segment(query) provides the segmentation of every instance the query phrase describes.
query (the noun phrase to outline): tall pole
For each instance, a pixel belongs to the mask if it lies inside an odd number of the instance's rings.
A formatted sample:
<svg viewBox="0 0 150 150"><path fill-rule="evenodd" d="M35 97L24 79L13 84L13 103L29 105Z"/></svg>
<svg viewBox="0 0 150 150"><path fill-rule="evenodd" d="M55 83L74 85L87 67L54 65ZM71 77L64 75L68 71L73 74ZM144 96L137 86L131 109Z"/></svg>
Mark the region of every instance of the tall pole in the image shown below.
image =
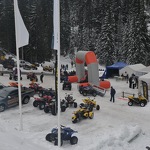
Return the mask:
<svg viewBox="0 0 150 150"><path fill-rule="evenodd" d="M19 106L20 120L20 130L23 130L22 113L22 102L21 93L21 89L20 74L20 67L19 63L20 65L19 56L19 47L17 39L20 38L18 36L19 34L17 28L17 22L18 24L17 19L17 14L16 13L18 12L15 11L14 16L15 14L15 26L16 40L16 47L17 61L17 67L18 81L18 91L19 95L18 93L19 97ZM18 5L17 0L14 0L14 6L17 6ZM17 9L13 9L15 10L16 10Z"/></svg>
<svg viewBox="0 0 150 150"><path fill-rule="evenodd" d="M60 0L53 0L54 5L53 14L53 19L54 35L54 49L58 50L57 51L57 55L56 53L57 59L57 69L56 67L57 73L56 71L57 75L56 73L57 77L57 93L58 109L57 107L58 111L58 123L57 121L58 125L58 146L60 147L61 136L60 132L61 134L60 123Z"/></svg>

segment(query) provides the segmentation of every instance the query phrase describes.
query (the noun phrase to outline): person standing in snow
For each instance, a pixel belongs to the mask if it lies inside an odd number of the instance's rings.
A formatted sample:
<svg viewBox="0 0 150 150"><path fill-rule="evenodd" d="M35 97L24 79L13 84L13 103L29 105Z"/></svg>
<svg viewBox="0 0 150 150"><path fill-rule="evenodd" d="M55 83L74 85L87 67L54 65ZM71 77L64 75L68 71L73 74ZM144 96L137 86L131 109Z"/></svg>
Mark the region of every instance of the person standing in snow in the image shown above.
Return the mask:
<svg viewBox="0 0 150 150"><path fill-rule="evenodd" d="M73 69L73 64L74 64L72 60L71 62L71 66Z"/></svg>
<svg viewBox="0 0 150 150"><path fill-rule="evenodd" d="M41 84L42 82L43 84L43 79L44 75L42 71L40 77Z"/></svg>
<svg viewBox="0 0 150 150"><path fill-rule="evenodd" d="M110 94L111 96L110 101L113 101L113 104L115 102L115 98L116 90L111 86Z"/></svg>

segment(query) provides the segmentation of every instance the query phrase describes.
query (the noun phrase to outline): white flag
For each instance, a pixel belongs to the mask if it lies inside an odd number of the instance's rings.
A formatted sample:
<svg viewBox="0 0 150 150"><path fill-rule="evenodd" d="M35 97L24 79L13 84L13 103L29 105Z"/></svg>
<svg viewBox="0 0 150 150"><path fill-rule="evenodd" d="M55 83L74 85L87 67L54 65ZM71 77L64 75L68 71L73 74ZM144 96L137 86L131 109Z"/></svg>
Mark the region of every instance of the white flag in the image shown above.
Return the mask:
<svg viewBox="0 0 150 150"><path fill-rule="evenodd" d="M57 50L59 49L58 45L59 47L59 42L58 44L59 40L59 30L60 26L59 28L60 21L58 20L60 20L59 11L59 0L53 0L54 4L53 13L53 20L54 34L54 39L53 43L54 41L54 45L53 49Z"/></svg>
<svg viewBox="0 0 150 150"><path fill-rule="evenodd" d="M18 3L17 0L14 0L14 7L15 19L15 23L16 37L16 44L17 48L24 47L22 46L28 45L29 41L29 34L26 28L22 18L18 7Z"/></svg>

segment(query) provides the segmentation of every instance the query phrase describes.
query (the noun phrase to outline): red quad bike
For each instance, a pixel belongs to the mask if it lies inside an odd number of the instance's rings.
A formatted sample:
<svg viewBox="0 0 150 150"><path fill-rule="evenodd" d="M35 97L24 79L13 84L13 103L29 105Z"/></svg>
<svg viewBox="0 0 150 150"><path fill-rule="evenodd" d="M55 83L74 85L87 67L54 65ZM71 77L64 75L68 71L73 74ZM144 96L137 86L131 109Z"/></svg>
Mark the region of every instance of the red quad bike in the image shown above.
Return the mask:
<svg viewBox="0 0 150 150"><path fill-rule="evenodd" d="M36 93L42 90L44 88L37 83L30 83L29 86L29 88L34 89L35 93Z"/></svg>
<svg viewBox="0 0 150 150"><path fill-rule="evenodd" d="M36 73L29 72L27 75L27 79L30 79L30 81L36 80L34 81L38 82L38 79L36 75L34 74Z"/></svg>
<svg viewBox="0 0 150 150"><path fill-rule="evenodd" d="M44 95L46 96L40 97L34 97L33 107L34 105L34 107L38 107L39 105L39 109L42 110L45 108L46 103L50 103L52 99L52 97L50 96Z"/></svg>
<svg viewBox="0 0 150 150"><path fill-rule="evenodd" d="M65 98L66 102L66 106L68 107L72 107L73 106L75 108L77 108L77 103L74 101L77 100L72 98L74 97L70 94L64 93L66 94Z"/></svg>
<svg viewBox="0 0 150 150"><path fill-rule="evenodd" d="M57 100L51 100L50 103L47 102L44 109L44 112L47 113L51 112L53 114L51 115L56 115L57 114L56 101ZM67 107L66 106L66 102L63 100L62 99L60 106L61 104L61 109L60 107L61 111L61 112L65 112L65 111Z"/></svg>

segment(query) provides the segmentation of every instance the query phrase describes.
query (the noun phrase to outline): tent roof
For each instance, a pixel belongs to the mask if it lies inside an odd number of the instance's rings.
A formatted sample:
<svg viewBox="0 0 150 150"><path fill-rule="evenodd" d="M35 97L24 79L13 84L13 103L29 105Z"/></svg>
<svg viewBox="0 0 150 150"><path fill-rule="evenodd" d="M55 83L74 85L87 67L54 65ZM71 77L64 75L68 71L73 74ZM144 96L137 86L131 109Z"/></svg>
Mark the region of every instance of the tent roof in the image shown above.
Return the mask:
<svg viewBox="0 0 150 150"><path fill-rule="evenodd" d="M146 74L142 76L139 77L139 80L145 81L146 83L150 84L150 73L149 73L147 74Z"/></svg>
<svg viewBox="0 0 150 150"><path fill-rule="evenodd" d="M142 72L150 72L150 66L143 68L138 71Z"/></svg>
<svg viewBox="0 0 150 150"><path fill-rule="evenodd" d="M127 66L133 70L138 71L147 67L142 64L135 64L133 65L129 65Z"/></svg>
<svg viewBox="0 0 150 150"><path fill-rule="evenodd" d="M127 64L123 62L117 62L112 65L110 66L107 66L107 68L114 69L120 69L125 67L126 65L127 67Z"/></svg>

